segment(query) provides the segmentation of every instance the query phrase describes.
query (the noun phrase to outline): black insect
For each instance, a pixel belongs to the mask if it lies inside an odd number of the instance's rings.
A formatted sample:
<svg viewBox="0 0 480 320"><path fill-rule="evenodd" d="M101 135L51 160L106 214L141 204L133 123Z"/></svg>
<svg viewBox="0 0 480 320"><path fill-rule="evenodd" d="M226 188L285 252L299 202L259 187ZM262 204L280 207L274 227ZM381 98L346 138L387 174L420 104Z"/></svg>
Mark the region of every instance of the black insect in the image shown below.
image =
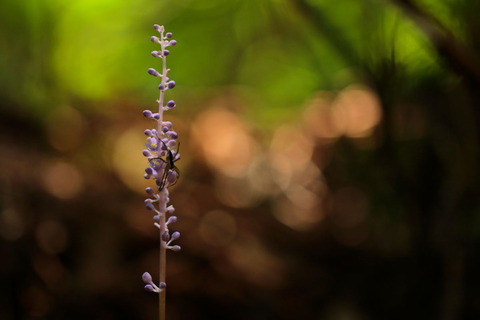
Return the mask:
<svg viewBox="0 0 480 320"><path fill-rule="evenodd" d="M154 161L160 161L165 164L164 170L158 190L161 191L166 185L168 177L171 171L176 172L176 178L174 182L169 184L172 186L176 184L180 176L180 170L175 166L175 162L180 159L179 152L179 148L180 144L178 143L177 149L174 153L163 141L164 140L160 140L164 146L167 152L166 158L164 159L160 157L153 158L149 158L150 163L156 166L160 165Z"/></svg>

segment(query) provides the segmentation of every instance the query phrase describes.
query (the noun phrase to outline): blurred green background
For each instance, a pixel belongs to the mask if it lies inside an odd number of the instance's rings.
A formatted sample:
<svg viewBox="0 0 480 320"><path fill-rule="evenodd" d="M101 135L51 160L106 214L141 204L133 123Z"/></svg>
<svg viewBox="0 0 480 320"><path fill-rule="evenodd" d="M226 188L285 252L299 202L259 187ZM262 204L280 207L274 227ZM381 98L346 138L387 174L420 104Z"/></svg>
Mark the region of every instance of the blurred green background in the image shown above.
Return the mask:
<svg viewBox="0 0 480 320"><path fill-rule="evenodd" d="M182 160L176 163L183 175L170 194L179 220L172 228L181 232L181 253L169 253L167 272L167 319L317 319L321 320L412 319L480 319L480 213L479 133L480 113L480 2L468 0L198 0L152 1L76 0L2 0L0 7L0 319L156 319L157 297L142 290L141 274L147 270L155 276L158 262L158 235L143 204L145 187L152 184L144 179L143 130L152 126L140 113L155 106L158 81L146 73L148 67L160 68L160 62L149 54L158 48L149 40L155 23L164 25L178 41L167 60L177 87L166 95L179 106L165 115L180 135Z"/></svg>

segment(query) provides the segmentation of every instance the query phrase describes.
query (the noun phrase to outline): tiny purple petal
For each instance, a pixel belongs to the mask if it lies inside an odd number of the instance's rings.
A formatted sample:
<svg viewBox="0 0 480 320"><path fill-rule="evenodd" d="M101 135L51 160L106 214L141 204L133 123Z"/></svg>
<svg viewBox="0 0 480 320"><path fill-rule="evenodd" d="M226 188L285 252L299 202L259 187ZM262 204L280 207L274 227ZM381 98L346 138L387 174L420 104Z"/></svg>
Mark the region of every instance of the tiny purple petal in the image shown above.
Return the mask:
<svg viewBox="0 0 480 320"><path fill-rule="evenodd" d="M150 157L151 155L150 151L146 150L143 150L142 155L146 157Z"/></svg>
<svg viewBox="0 0 480 320"><path fill-rule="evenodd" d="M173 184L177 179L177 172L172 170L170 170L167 176L167 180L169 184Z"/></svg>
<svg viewBox="0 0 480 320"><path fill-rule="evenodd" d="M155 120L159 120L160 118L160 114L159 113L155 113L154 115L153 113L153 117Z"/></svg>
<svg viewBox="0 0 480 320"><path fill-rule="evenodd" d="M176 40L173 40L169 41L168 45L170 46L174 46L178 43L177 42Z"/></svg>
<svg viewBox="0 0 480 320"><path fill-rule="evenodd" d="M151 36L150 40L155 43L155 42L159 42L161 40L159 38L155 36Z"/></svg>
<svg viewBox="0 0 480 320"><path fill-rule="evenodd" d="M164 90L165 88L166 87L162 84L161 83L158 87L159 90Z"/></svg>
<svg viewBox="0 0 480 320"><path fill-rule="evenodd" d="M150 68L146 71L151 75L157 77L161 76L160 75L160 73L156 70L152 68Z"/></svg>
<svg viewBox="0 0 480 320"><path fill-rule="evenodd" d="M174 140L170 140L165 144L170 148L175 147L177 144L178 143Z"/></svg>
<svg viewBox="0 0 480 320"><path fill-rule="evenodd" d="M145 135L148 136L152 136L152 130L148 129L147 128L144 132Z"/></svg>
<svg viewBox="0 0 480 320"><path fill-rule="evenodd" d="M169 50L164 50L163 53L164 56L168 56L170 54Z"/></svg>
<svg viewBox="0 0 480 320"><path fill-rule="evenodd" d="M151 187L147 187L145 190L147 194L152 195L154 195L154 191Z"/></svg>
<svg viewBox="0 0 480 320"><path fill-rule="evenodd" d="M169 39L172 38L173 34L174 33L168 32L167 32L165 36L168 40Z"/></svg>
<svg viewBox="0 0 480 320"><path fill-rule="evenodd" d="M152 51L151 54L153 57L159 57L160 55L161 54L157 51Z"/></svg>
<svg viewBox="0 0 480 320"><path fill-rule="evenodd" d="M179 245L175 245L175 246L170 247L171 250L175 252L177 252L181 250L181 247Z"/></svg>
<svg viewBox="0 0 480 320"><path fill-rule="evenodd" d="M169 89L173 89L174 88L176 84L175 81L169 81L167 84L167 85Z"/></svg>
<svg viewBox="0 0 480 320"><path fill-rule="evenodd" d="M154 24L154 29L159 32L163 32L164 31L164 27L157 24Z"/></svg>

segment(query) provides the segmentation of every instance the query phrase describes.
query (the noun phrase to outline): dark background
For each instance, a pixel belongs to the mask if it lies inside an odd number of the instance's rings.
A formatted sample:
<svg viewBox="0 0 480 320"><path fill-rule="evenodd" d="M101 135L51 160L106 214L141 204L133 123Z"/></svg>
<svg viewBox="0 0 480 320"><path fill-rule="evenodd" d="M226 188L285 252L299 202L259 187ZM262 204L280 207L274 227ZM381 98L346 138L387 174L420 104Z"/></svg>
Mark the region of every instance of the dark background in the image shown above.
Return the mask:
<svg viewBox="0 0 480 320"><path fill-rule="evenodd" d="M149 52L158 48L149 41L155 23L164 24L178 42L167 59L177 86L167 97L176 100L178 108L165 114L180 134L182 160L177 162L182 177L170 194L179 220L172 228L181 232L181 253L169 252L167 271L167 319L279 319L359 320L432 319L449 320L480 319L480 217L479 136L480 106L480 2L464 0L297 0L60 1L2 0L0 12L0 319L156 319L158 297L142 290L141 274L147 270L158 279L158 235L143 204L145 187L152 184L141 177L147 161L141 156L144 142L143 130L153 125L141 116L141 110L155 107L157 81L145 72L150 67L161 68Z"/></svg>

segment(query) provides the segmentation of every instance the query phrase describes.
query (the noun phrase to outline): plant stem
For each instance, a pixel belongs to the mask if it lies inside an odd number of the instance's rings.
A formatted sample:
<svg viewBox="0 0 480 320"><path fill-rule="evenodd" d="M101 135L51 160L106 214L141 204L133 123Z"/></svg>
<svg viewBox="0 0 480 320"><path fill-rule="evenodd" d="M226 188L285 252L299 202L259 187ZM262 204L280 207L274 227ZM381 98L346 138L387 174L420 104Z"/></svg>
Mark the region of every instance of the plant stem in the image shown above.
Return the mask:
<svg viewBox="0 0 480 320"><path fill-rule="evenodd" d="M161 225L160 232L160 250L159 279L160 282L166 282L166 248L162 239L162 235L165 230L165 215L160 216L160 227ZM166 313L166 288L163 288L159 295L159 320L165 320L166 318L165 311Z"/></svg>

